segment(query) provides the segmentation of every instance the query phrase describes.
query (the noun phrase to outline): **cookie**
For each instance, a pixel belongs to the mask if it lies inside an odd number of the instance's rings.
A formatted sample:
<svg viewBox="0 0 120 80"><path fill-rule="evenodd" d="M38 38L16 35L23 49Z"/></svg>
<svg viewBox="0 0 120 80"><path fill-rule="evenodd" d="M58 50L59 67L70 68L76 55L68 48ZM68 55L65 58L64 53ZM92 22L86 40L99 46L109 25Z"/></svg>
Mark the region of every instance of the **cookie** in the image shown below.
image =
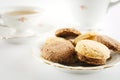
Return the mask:
<svg viewBox="0 0 120 80"><path fill-rule="evenodd" d="M110 49L116 52L120 52L120 42L119 42L116 40L108 36L104 35L99 35L95 36L95 38L93 40L97 41L105 45Z"/></svg>
<svg viewBox="0 0 120 80"><path fill-rule="evenodd" d="M55 32L55 34L57 37L61 37L68 40L73 43L74 43L74 39L79 35L81 35L81 32L73 28L64 28L60 29Z"/></svg>
<svg viewBox="0 0 120 80"><path fill-rule="evenodd" d="M43 46L41 52L42 50L42 57L50 61L63 64L69 64L74 63L77 59L76 58L76 54L75 49L72 43L69 41L62 38L56 37L52 37L48 39L47 40L47 41L45 45Z"/></svg>
<svg viewBox="0 0 120 80"><path fill-rule="evenodd" d="M77 36L81 34L81 32L73 28L64 28L60 29L55 32L56 36L61 37L65 37L63 38L70 36Z"/></svg>
<svg viewBox="0 0 120 80"><path fill-rule="evenodd" d="M80 35L74 39L74 44L78 44L76 43L79 42L81 40L85 40L86 39L90 40L94 39L94 37L99 33L93 32L90 32Z"/></svg>
<svg viewBox="0 0 120 80"><path fill-rule="evenodd" d="M106 60L110 57L110 50L104 45L103 44L96 41L90 40L82 40L78 42L75 48L75 49L77 53L77 55L80 61L86 62L86 63L94 65L101 65L106 64Z"/></svg>

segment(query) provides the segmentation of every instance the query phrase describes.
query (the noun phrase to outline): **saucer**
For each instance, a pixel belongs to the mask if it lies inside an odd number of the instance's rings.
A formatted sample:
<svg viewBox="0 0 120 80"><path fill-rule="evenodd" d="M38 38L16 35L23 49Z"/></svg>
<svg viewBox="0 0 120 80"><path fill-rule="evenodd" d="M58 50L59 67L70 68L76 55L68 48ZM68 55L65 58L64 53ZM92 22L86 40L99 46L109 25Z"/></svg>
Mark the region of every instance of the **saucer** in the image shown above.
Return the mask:
<svg viewBox="0 0 120 80"><path fill-rule="evenodd" d="M90 66L86 65L88 66L81 64L80 63L78 67L78 65L78 63L73 64L76 65L77 65L77 66L71 66L70 64L70 66L57 63L52 62L45 59L41 56L41 51L40 50L42 47L44 43L45 42L41 42L40 44L39 42L39 46L33 47L32 46L33 57L38 61L40 62L38 63L45 64L51 66L56 69L64 72L73 73L85 74L88 73L86 74L91 73L89 74L104 70L110 68L111 68L119 64L120 64L120 54L118 53L113 53L112 51L111 56L111 57L107 62L105 65L97 66L92 66L88 65Z"/></svg>
<svg viewBox="0 0 120 80"><path fill-rule="evenodd" d="M19 34L15 34L15 31L13 29L4 27L0 27L0 39L10 43L16 43L18 44L21 43L19 44L24 43L33 43L39 41L40 38L42 40L43 37L53 31L54 31L55 27L50 25L44 24L45 25L41 24L38 26L37 26L33 29L32 30L32 31L27 32L29 33Z"/></svg>

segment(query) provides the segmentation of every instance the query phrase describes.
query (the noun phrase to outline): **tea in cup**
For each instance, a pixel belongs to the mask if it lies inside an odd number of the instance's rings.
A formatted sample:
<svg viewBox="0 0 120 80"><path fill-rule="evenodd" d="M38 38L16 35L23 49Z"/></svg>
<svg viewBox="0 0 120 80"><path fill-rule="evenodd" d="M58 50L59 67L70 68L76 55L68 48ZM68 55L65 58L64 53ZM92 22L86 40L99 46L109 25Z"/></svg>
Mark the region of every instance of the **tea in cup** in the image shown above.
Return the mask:
<svg viewBox="0 0 120 80"><path fill-rule="evenodd" d="M1 17L4 25L5 25L9 28L11 28L15 30L15 34L21 34L19 35L24 34L25 34L31 31L32 33L33 28L39 24L40 22L40 21L42 14L42 9L38 8L39 7L24 6L15 6L13 7L8 7L3 9L5 10L1 10Z"/></svg>

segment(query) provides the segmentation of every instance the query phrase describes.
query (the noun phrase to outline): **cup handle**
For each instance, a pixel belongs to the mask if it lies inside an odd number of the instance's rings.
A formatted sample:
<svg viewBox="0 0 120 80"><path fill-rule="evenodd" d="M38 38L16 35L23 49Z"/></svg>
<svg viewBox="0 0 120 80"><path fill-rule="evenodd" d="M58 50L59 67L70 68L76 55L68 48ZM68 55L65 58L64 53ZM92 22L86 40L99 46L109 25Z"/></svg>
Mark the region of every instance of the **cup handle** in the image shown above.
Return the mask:
<svg viewBox="0 0 120 80"><path fill-rule="evenodd" d="M111 1L108 7L108 9L112 7L120 2L120 0L114 0L116 1Z"/></svg>

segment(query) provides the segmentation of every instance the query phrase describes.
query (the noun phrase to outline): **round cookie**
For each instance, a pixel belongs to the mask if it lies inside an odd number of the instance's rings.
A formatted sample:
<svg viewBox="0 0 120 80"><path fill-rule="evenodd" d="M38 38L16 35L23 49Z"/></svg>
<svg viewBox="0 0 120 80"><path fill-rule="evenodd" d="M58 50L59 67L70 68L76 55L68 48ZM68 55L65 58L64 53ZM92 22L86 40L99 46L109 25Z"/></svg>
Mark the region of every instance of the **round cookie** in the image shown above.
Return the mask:
<svg viewBox="0 0 120 80"><path fill-rule="evenodd" d="M83 40L87 39L91 40L99 33L93 32L90 32L80 35L74 39L74 43L77 44L77 42L81 41L79 40Z"/></svg>
<svg viewBox="0 0 120 80"><path fill-rule="evenodd" d="M58 29L55 33L55 34L57 37L61 37L66 39L72 42L73 43L74 43L74 39L79 35L81 35L81 32L73 28L61 28L63 29Z"/></svg>
<svg viewBox="0 0 120 80"><path fill-rule="evenodd" d="M77 55L80 61L87 62L85 63L96 65L102 65L106 63L106 61L110 56L110 50L104 45L96 41L90 40L82 40L78 42L75 48L75 49L77 53Z"/></svg>
<svg viewBox="0 0 120 80"><path fill-rule="evenodd" d="M119 42L116 40L108 36L104 35L99 35L95 36L96 37L92 40L95 40L105 45L110 49L116 52L120 52L120 42Z"/></svg>
<svg viewBox="0 0 120 80"><path fill-rule="evenodd" d="M57 37L65 37L63 38L70 36L77 36L81 34L81 32L73 28L63 28L58 30L55 32L55 33Z"/></svg>
<svg viewBox="0 0 120 80"><path fill-rule="evenodd" d="M76 60L76 56L75 49L72 43L67 40L66 40L62 38L54 37L50 37L52 38L47 39L47 41L45 45L43 46L41 52L42 50L42 57L46 59L57 63L66 64L70 64L75 62Z"/></svg>

